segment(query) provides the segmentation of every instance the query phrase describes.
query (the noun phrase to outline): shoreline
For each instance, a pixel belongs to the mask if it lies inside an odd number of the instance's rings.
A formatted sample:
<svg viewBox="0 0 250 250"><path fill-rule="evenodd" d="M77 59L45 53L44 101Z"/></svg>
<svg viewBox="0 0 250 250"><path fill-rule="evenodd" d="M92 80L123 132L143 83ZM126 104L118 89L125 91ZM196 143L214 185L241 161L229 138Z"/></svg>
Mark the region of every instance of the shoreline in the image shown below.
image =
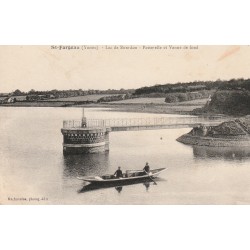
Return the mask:
<svg viewBox="0 0 250 250"><path fill-rule="evenodd" d="M17 103L2 104L0 107L50 107L81 108L110 108L110 111L129 112L145 113L166 114L175 114L192 115L193 109L203 106L201 105L187 104L180 103L170 104L162 104L144 103L146 104L140 103L137 104L133 103L122 104L112 103L101 103L103 104L96 103L82 104L78 104L74 102L19 102L15 102Z"/></svg>
<svg viewBox="0 0 250 250"><path fill-rule="evenodd" d="M242 147L250 147L250 126L249 128L250 123L249 118L242 118L240 119L236 119L223 122L216 126L208 126L194 127L190 132L183 135L178 138L177 137L177 141L185 144L202 146L219 147L227 147L231 146Z"/></svg>
<svg viewBox="0 0 250 250"><path fill-rule="evenodd" d="M81 104L62 102L15 102L17 103L4 104L0 105L0 107L28 107L26 108L33 107L59 107L72 108L70 107L77 108L111 108L110 112L114 111L125 112L150 113L161 114L177 114L190 115L194 108L201 106L199 105L194 105L172 104L130 104L132 103L126 104L106 104L108 103L101 104L95 103L85 104Z"/></svg>
<svg viewBox="0 0 250 250"><path fill-rule="evenodd" d="M250 145L250 138L249 136L239 137L229 138L231 137L218 138L210 137L198 136L194 136L187 134L185 134L176 139L177 141L187 145L196 146L205 146L217 148L218 147L249 147Z"/></svg>

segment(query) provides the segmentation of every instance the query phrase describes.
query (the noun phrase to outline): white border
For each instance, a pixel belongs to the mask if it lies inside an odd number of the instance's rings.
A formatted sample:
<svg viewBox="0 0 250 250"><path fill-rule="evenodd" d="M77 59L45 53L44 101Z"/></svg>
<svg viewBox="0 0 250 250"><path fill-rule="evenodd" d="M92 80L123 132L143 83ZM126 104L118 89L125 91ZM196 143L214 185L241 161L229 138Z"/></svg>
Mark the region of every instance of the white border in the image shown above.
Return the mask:
<svg viewBox="0 0 250 250"><path fill-rule="evenodd" d="M249 23L248 2L242 0L225 2L214 0L207 1L191 0L187 1L181 0L150 0L140 1L128 0L124 1L108 0L104 1L98 0L73 0L69 1L61 0L56 0L52 1L46 0L41 1L25 0L21 1L15 0L11 0L0 3L1 44L29 45L78 44L173 44L196 44L200 45L215 44L227 45L236 44L249 44L248 23Z"/></svg>
<svg viewBox="0 0 250 250"><path fill-rule="evenodd" d="M250 220L248 215L249 211L248 206L240 207L240 215L239 212L239 207L233 206L114 206L38 206L34 207L30 206L6 206L1 208L1 245L5 250L14 249L38 250L51 249L122 249L150 249L201 249L205 250L218 249L249 249L249 230L247 230Z"/></svg>
<svg viewBox="0 0 250 250"><path fill-rule="evenodd" d="M32 45L71 44L214 44L249 44L249 10L247 1L201 1L195 0L155 1L116 1L112 0L100 1L93 0L89 1L51 1L11 0L0 3L0 44L28 44ZM0 210L0 222L1 247L6 250L11 249L99 249L193 249L249 249L250 244L248 235L249 215L248 206L100 206L6 206L2 206Z"/></svg>

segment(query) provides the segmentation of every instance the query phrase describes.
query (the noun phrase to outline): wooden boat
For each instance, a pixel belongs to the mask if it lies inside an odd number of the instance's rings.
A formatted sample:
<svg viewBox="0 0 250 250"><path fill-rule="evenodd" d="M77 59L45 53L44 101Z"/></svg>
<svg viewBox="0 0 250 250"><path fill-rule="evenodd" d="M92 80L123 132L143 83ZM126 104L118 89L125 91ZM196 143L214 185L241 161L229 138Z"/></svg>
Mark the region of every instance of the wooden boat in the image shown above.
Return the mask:
<svg viewBox="0 0 250 250"><path fill-rule="evenodd" d="M161 169L156 169L152 170L151 169L149 173L147 173L143 170L127 170L123 175L123 177L119 178L117 178L113 175L94 176L82 177L78 177L78 179L88 182L93 183L91 184L106 185L113 184L122 185L132 183L136 183L139 181L152 180L165 170L167 169L165 168L159 168Z"/></svg>

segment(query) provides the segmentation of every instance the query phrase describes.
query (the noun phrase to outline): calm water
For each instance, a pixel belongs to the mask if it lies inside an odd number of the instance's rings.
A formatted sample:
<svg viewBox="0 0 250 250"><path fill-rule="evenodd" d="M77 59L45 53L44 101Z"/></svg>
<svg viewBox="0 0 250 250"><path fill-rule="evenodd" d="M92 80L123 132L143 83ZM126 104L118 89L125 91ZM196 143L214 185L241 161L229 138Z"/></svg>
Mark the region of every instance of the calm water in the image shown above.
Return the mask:
<svg viewBox="0 0 250 250"><path fill-rule="evenodd" d="M81 117L82 110L77 108L0 108L0 202L4 204L246 204L250 204L250 149L239 149L231 148L223 149L189 146L176 142L176 138L191 129L172 129L126 132L111 132L110 137L110 153L72 156L64 157L62 153L62 135L60 131L63 119L77 119ZM82 181L78 180L77 176L113 173L119 165L124 169L140 169L144 167L146 160L152 168L168 167L167 171L162 174L156 185L152 183L144 183L116 188L110 188L81 192L83 185ZM85 109L85 113L88 118L126 118L162 117L162 115L116 112L109 112L105 110Z"/></svg>

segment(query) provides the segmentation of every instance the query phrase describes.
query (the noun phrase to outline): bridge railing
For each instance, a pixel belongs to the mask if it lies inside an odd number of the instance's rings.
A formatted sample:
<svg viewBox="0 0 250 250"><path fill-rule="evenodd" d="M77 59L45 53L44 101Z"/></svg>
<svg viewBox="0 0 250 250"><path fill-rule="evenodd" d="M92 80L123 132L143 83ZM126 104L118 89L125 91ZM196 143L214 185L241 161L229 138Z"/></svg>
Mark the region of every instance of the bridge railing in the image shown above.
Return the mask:
<svg viewBox="0 0 250 250"><path fill-rule="evenodd" d="M63 123L63 128L78 128L82 127L82 121L80 120L64 120Z"/></svg>
<svg viewBox="0 0 250 250"><path fill-rule="evenodd" d="M223 120L222 118L214 119L202 117L157 117L153 118L152 117L148 118L135 118L113 119L87 119L86 123L86 127L119 127L140 126L153 126L168 125L172 125L177 124L175 125L186 124L205 124L212 121L218 122L222 122ZM63 128L79 128L84 127L83 125L83 121L81 120L65 120L67 121L63 121Z"/></svg>
<svg viewBox="0 0 250 250"><path fill-rule="evenodd" d="M105 127L105 124L103 119L88 119L86 122L86 126L82 125L84 124L82 120L64 120L63 123L63 128L74 128L91 127Z"/></svg>

